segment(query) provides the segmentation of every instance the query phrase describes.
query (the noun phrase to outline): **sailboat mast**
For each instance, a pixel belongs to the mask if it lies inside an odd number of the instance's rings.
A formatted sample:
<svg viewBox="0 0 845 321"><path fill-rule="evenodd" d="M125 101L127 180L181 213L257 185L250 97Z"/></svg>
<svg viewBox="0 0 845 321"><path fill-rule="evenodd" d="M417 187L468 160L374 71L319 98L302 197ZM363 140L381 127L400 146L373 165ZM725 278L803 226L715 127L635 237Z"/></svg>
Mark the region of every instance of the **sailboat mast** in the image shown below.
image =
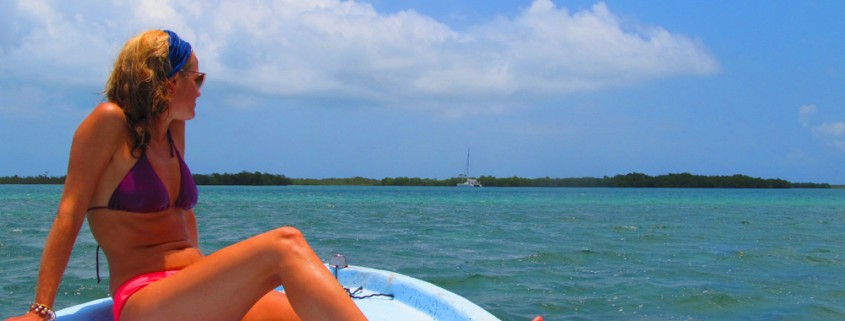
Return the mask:
<svg viewBox="0 0 845 321"><path fill-rule="evenodd" d="M468 147L467 155L467 159L466 164L464 176L468 178L468 171L470 160L470 150Z"/></svg>

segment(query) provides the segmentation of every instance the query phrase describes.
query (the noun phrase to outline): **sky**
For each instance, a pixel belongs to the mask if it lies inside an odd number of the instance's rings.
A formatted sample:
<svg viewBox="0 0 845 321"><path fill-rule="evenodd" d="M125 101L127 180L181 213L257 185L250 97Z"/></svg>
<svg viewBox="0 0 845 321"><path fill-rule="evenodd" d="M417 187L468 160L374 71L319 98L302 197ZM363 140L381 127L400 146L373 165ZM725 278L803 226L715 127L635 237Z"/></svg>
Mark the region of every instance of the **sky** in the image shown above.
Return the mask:
<svg viewBox="0 0 845 321"><path fill-rule="evenodd" d="M656 175L685 172L700 175L745 175L801 182L845 184L845 28L845 1L738 1L700 0L586 1L306 0L246 1L69 1L19 0L0 3L0 176L64 175L73 131L103 98L103 88L116 55L126 40L147 29L171 29L191 43L208 78L198 101L196 118L188 123L186 159L195 174L259 171L296 178L365 177L414 177L444 179L462 174L470 150L470 175L505 177L602 177L635 172Z"/></svg>

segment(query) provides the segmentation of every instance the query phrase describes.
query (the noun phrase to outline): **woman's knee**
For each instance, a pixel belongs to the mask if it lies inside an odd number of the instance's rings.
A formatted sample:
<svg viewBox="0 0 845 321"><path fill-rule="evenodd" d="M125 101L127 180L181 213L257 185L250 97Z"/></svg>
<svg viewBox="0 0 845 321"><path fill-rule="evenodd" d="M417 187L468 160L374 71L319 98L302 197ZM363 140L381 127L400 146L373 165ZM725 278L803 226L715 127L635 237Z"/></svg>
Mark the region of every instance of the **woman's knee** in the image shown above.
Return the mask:
<svg viewBox="0 0 845 321"><path fill-rule="evenodd" d="M270 231L276 239L289 240L304 240L304 237L301 231L293 227L289 226L284 226L286 227L281 227Z"/></svg>
<svg viewBox="0 0 845 321"><path fill-rule="evenodd" d="M268 232L274 249L284 256L289 255L296 255L300 254L304 251L311 251L301 231L293 227L282 227Z"/></svg>

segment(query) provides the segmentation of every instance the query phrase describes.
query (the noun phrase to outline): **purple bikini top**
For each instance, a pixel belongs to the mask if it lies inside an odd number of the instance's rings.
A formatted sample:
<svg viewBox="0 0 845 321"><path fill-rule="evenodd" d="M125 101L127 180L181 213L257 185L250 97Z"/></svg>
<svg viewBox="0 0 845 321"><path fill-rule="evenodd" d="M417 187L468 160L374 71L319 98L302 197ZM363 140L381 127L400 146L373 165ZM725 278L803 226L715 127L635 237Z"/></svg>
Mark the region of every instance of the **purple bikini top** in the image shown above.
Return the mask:
<svg viewBox="0 0 845 321"><path fill-rule="evenodd" d="M91 210L104 208L129 212L146 213L157 212L170 208L171 204L170 196L167 190L147 158L143 153L136 163L115 189L109 201L108 206L99 206L88 208ZM180 171L181 179L179 195L174 205L178 209L191 210L196 205L198 198L198 191L189 168L174 145L169 131L168 136L171 147L171 157L174 153L180 163Z"/></svg>

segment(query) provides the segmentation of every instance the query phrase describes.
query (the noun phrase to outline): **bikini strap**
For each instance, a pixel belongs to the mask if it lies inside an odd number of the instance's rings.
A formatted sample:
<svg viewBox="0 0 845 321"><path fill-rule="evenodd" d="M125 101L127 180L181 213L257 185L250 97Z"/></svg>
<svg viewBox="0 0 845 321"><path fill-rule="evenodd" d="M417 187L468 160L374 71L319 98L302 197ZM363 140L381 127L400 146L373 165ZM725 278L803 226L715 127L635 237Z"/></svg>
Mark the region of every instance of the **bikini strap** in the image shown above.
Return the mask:
<svg viewBox="0 0 845 321"><path fill-rule="evenodd" d="M174 155L175 145L170 131L168 128L167 135L171 149L170 147L170 156L172 157L176 156Z"/></svg>

